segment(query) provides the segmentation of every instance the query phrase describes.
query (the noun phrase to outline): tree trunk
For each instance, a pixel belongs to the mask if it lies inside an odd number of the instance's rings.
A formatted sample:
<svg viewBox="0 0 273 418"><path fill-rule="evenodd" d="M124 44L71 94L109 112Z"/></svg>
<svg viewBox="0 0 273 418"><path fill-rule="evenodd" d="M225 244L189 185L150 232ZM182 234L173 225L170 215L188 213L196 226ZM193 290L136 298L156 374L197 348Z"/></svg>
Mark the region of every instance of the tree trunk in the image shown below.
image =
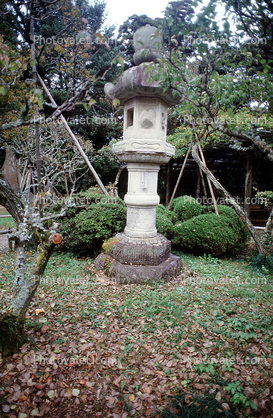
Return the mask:
<svg viewBox="0 0 273 418"><path fill-rule="evenodd" d="M199 157L197 149L198 149L195 143L192 148L192 155L195 160L202 171L211 181L216 189L234 209L241 218L245 224L255 242L256 247L259 254L262 254L266 251L258 235L256 230L252 224L249 220L244 210L240 207L236 201L225 189L214 176L210 171L203 163Z"/></svg>
<svg viewBox="0 0 273 418"><path fill-rule="evenodd" d="M41 159L40 140L40 136L39 115L39 108L37 103L34 107L35 109L35 114L37 122L35 124L35 132L36 154L36 164L37 172L38 190L38 194L40 194L42 190L41 185ZM31 52L33 64L32 71L32 75L35 88L37 88L37 76L36 53L36 49L34 39L34 19L31 10L30 23L30 33L32 41L31 48ZM38 204L38 208L42 218L42 209L41 200L39 198Z"/></svg>
<svg viewBox="0 0 273 418"><path fill-rule="evenodd" d="M247 166L245 182L244 205L244 209L249 219L250 216L251 198L252 189L253 173L253 167L254 161L252 152L249 152L247 158Z"/></svg>
<svg viewBox="0 0 273 418"><path fill-rule="evenodd" d="M7 210L12 216L17 226L19 225L19 223L23 221L24 212L22 203L18 196L17 196L11 188L5 181L0 178L0 204L6 208Z"/></svg>
<svg viewBox="0 0 273 418"><path fill-rule="evenodd" d="M6 150L6 154L4 163L1 170L3 179L17 195L20 191L20 185L18 168L17 163L14 152L13 147L9 145L7 145L5 149Z"/></svg>
<svg viewBox="0 0 273 418"><path fill-rule="evenodd" d="M273 243L273 239L272 235L273 229L273 205L271 208L271 211L267 221L263 237L265 247L266 247L269 252Z"/></svg>
<svg viewBox="0 0 273 418"><path fill-rule="evenodd" d="M0 318L0 350L4 356L13 354L27 339L24 332L25 315L34 296L50 257L54 249L55 245L52 240L53 235L55 235L59 227L59 224L54 223L50 230L46 233L41 234L40 241L37 252L36 259L27 278L25 273L26 269L25 258L25 247L24 242L21 242L17 249L16 271L13 289L13 298L11 306L11 309Z"/></svg>

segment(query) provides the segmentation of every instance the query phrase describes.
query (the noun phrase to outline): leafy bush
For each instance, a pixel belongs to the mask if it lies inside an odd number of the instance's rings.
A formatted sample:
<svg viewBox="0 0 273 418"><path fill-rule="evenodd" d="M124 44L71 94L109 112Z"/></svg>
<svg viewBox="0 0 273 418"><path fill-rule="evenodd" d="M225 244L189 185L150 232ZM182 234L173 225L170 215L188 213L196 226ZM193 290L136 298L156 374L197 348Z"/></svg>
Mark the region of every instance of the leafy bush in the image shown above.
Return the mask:
<svg viewBox="0 0 273 418"><path fill-rule="evenodd" d="M156 208L156 212L157 214L162 213L166 214L164 213L168 212L164 205L163 204L159 204Z"/></svg>
<svg viewBox="0 0 273 418"><path fill-rule="evenodd" d="M67 217L62 220L61 225L61 232L63 239L62 248L66 250L70 250L81 253L92 253L101 248L103 242L110 237L124 229L126 218L126 208L124 202L120 199L115 199L116 203L94 203L87 207L79 211L79 208L71 208L68 212Z"/></svg>
<svg viewBox="0 0 273 418"><path fill-rule="evenodd" d="M229 217L222 214L218 216L213 213L208 213L197 216L186 221L175 225L174 230L174 235L173 244L186 251L189 251L199 255L204 254L220 255L221 254L233 254L242 251L246 244L247 240L244 227L238 229L238 220L234 217Z"/></svg>
<svg viewBox="0 0 273 418"><path fill-rule="evenodd" d="M182 196L173 200L171 207L176 214L178 218L178 220L182 222L187 221L187 220L192 218L192 217L200 215L202 211L202 207L193 197L189 196Z"/></svg>
<svg viewBox="0 0 273 418"><path fill-rule="evenodd" d="M170 217L162 212L161 213L159 212L156 217L156 224L157 232L165 236L166 238L171 239L173 238L174 232L174 226Z"/></svg>
<svg viewBox="0 0 273 418"><path fill-rule="evenodd" d="M219 214L219 215L223 215L228 218L232 220L232 223L233 227L237 232L239 236L238 238L242 241L243 245L248 242L250 238L250 234L244 223L240 218L233 208L225 205L218 205L217 207ZM215 210L214 205L210 205L212 206L209 206L209 212L214 213L215 213Z"/></svg>
<svg viewBox="0 0 273 418"><path fill-rule="evenodd" d="M250 263L250 265L253 269L261 272L264 274L272 275L273 273L273 255L269 254L256 254L251 258Z"/></svg>
<svg viewBox="0 0 273 418"><path fill-rule="evenodd" d="M180 203L182 202L183 203L187 201L194 203L197 203L196 199L191 196L187 195L183 195L173 199L172 203L170 207L170 210L174 210L175 206Z"/></svg>

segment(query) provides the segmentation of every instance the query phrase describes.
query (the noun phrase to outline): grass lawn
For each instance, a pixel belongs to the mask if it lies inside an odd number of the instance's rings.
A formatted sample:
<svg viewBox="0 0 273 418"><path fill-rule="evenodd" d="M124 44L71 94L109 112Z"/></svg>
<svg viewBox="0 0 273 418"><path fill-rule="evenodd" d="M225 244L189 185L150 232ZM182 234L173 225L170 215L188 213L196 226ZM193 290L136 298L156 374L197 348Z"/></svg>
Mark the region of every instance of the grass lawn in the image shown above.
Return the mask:
<svg viewBox="0 0 273 418"><path fill-rule="evenodd" d="M110 281L100 272L95 272L91 258L77 258L71 254L60 253L52 256L27 317L27 332L30 342L22 347L19 353L10 358L1 360L0 375L4 387L0 391L1 417L27 418L32 416L57 417L110 417L114 418L176 416L163 411L168 405L170 399L180 393L184 393L186 405L190 403L194 394L209 394L229 416L262 417L273 417L273 378L272 374L273 356L272 322L273 306L273 279L270 275L250 270L243 260L218 259L209 256L195 257L179 253L185 266L184 272L172 282L147 285L118 285ZM1 299L0 308L4 310L10 303L14 265L14 253L0 254L1 271L0 280ZM236 415L231 415L232 407L236 408ZM28 253L30 263L33 255ZM194 417L198 415L178 415Z"/></svg>
<svg viewBox="0 0 273 418"><path fill-rule="evenodd" d="M9 218L0 218L0 230L2 229L15 228L15 223L12 217L7 217ZM2 211L1 210L0 215L8 215L10 214L6 211Z"/></svg>

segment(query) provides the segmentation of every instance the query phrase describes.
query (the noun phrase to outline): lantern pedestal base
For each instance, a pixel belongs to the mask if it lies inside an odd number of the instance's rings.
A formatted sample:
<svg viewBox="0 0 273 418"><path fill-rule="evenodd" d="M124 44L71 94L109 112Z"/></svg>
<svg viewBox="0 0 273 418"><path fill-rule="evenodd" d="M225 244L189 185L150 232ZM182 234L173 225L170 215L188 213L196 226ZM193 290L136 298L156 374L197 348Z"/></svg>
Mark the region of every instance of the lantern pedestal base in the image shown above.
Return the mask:
<svg viewBox="0 0 273 418"><path fill-rule="evenodd" d="M127 236L126 233L118 233L104 244L104 248L106 253L122 264L135 265L158 265L166 260L170 256L171 242L161 234L157 233L155 237L151 238L138 238Z"/></svg>
<svg viewBox="0 0 273 418"><path fill-rule="evenodd" d="M122 284L155 282L162 281L167 282L173 279L181 271L182 263L180 258L172 254L163 262L155 266L147 265L132 265L122 264L109 255L107 254L100 254L95 261L95 265L98 270L103 270L108 277L113 279L117 283Z"/></svg>

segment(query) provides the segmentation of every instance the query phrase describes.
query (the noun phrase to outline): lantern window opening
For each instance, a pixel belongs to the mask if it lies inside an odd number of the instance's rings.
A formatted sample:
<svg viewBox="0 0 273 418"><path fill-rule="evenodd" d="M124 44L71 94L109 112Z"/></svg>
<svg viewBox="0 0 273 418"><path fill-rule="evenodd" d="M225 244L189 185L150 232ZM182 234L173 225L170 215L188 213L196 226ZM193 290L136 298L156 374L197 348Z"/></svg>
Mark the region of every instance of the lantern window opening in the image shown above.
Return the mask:
<svg viewBox="0 0 273 418"><path fill-rule="evenodd" d="M128 109L127 110L127 128L131 127L132 125L133 127L134 121L134 109L133 107Z"/></svg>

